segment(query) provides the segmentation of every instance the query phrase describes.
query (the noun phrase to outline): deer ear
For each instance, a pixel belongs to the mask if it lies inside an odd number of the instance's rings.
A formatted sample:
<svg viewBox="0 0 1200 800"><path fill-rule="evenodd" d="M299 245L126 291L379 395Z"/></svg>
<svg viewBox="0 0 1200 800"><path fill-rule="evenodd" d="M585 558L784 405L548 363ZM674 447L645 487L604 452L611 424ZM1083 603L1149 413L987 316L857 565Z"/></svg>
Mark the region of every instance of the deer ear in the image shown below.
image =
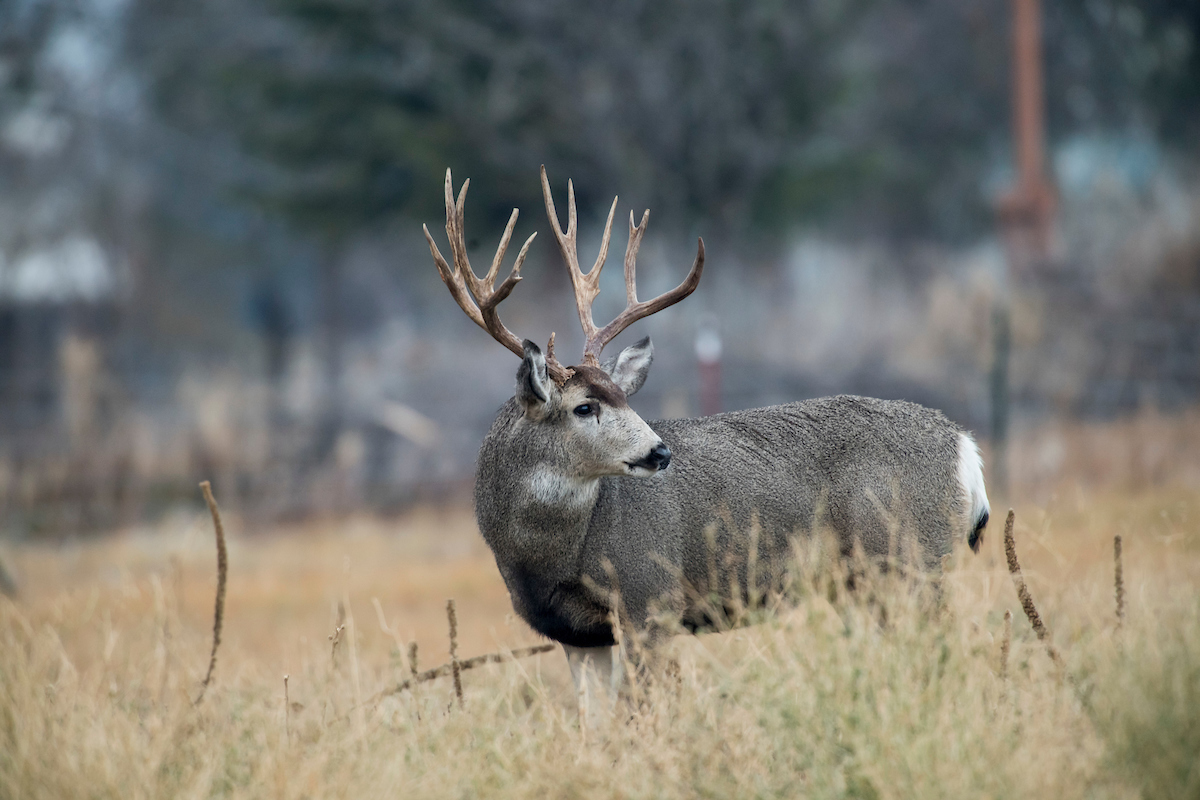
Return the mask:
<svg viewBox="0 0 1200 800"><path fill-rule="evenodd" d="M516 375L516 398L526 411L543 410L557 394L557 388L548 375L546 360L538 346L530 340L523 340L524 357Z"/></svg>
<svg viewBox="0 0 1200 800"><path fill-rule="evenodd" d="M625 392L626 396L632 396L644 385L653 357L653 345L649 336L622 350L615 360L605 365L607 371L614 382Z"/></svg>

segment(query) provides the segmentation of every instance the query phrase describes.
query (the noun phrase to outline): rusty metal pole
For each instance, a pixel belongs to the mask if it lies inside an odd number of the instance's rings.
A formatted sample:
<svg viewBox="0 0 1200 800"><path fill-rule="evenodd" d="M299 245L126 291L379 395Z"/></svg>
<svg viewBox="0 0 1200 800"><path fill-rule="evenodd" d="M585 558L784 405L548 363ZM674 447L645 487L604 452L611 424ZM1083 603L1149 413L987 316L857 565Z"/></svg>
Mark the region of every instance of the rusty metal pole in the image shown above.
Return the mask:
<svg viewBox="0 0 1200 800"><path fill-rule="evenodd" d="M1056 203L1054 192L1046 176L1044 117L1044 84L1042 71L1041 0L1013 0L1013 133L1017 170L1016 185L1000 199L997 211L1006 253L1007 275L999 292L993 316L993 360L991 380L992 410L993 482L999 494L1008 496L1008 449L1011 336L1011 295L1016 282L1030 279L1049 253L1052 221Z"/></svg>
<svg viewBox="0 0 1200 800"><path fill-rule="evenodd" d="M1049 194L1045 178L1044 116L1044 98L1041 51L1041 13L1040 0L1014 0L1014 134L1019 172L1019 185L1028 204L1029 226L1034 229L1044 226L1047 221L1045 199Z"/></svg>
<svg viewBox="0 0 1200 800"><path fill-rule="evenodd" d="M695 349L699 372L700 388L700 412L702 416L709 416L722 411L721 377L722 344L716 318L707 317L702 320L696 336Z"/></svg>

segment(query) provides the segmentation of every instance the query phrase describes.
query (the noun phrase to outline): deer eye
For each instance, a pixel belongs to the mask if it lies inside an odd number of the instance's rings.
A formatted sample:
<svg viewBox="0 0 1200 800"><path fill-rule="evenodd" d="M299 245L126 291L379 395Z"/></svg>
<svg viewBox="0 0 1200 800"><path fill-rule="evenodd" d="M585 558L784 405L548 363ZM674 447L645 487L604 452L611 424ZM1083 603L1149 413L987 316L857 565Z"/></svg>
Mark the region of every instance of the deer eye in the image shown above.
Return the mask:
<svg viewBox="0 0 1200 800"><path fill-rule="evenodd" d="M594 411L594 405L589 403L585 403L575 407L573 410L574 414L579 417L586 417L592 415Z"/></svg>

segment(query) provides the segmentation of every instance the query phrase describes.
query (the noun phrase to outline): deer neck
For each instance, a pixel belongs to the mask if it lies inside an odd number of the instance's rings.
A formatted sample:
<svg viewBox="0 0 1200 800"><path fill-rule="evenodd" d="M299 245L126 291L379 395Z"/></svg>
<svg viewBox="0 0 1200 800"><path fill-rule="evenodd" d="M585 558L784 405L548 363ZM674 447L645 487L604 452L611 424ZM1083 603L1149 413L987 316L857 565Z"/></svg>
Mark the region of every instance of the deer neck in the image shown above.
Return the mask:
<svg viewBox="0 0 1200 800"><path fill-rule="evenodd" d="M592 515L601 492L601 480L574 477L566 474L547 457L531 458L529 445L518 437L504 435L503 419L499 419L480 450L475 492L476 515L480 530L499 561L512 568L536 568L542 575L565 579L577 574Z"/></svg>

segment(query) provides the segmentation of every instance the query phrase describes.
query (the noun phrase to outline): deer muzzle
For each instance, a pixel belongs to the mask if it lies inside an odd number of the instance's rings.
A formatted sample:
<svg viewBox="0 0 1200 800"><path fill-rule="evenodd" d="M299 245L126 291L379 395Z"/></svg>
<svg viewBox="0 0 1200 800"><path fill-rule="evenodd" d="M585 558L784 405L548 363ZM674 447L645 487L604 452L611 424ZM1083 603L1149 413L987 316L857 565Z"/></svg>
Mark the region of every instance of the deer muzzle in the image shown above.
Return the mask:
<svg viewBox="0 0 1200 800"><path fill-rule="evenodd" d="M654 472L665 470L669 465L671 460L672 454L670 450L664 443L660 442L643 458L628 465L634 468L642 468Z"/></svg>

